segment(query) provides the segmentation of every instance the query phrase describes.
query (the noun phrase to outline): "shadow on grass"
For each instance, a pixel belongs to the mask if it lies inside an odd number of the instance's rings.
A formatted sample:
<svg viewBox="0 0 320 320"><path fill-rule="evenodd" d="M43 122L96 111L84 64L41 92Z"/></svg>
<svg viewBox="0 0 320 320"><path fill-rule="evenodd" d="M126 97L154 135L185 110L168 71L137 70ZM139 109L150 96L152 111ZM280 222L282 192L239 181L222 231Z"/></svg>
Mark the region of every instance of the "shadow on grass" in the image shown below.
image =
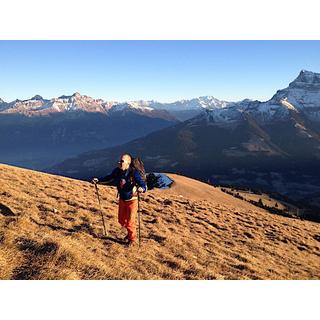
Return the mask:
<svg viewBox="0 0 320 320"><path fill-rule="evenodd" d="M0 204L0 214L4 216L10 217L11 216L15 216L14 212L8 207L5 205L1 203Z"/></svg>
<svg viewBox="0 0 320 320"><path fill-rule="evenodd" d="M97 238L101 238L99 239L104 240L112 241L112 242L124 245L128 244L127 243L125 240L119 239L115 237L107 236L109 235L105 236L104 235Z"/></svg>
<svg viewBox="0 0 320 320"><path fill-rule="evenodd" d="M94 232L93 228L87 223L83 223L72 228L67 228L60 226L51 224L41 223L32 218L30 218L32 222L33 222L39 226L47 227L54 231L58 230L67 232L72 233L81 232L85 232L89 234L93 237L97 239L104 240L112 241L112 242L124 245L128 243L124 240L118 238L107 235L108 236L102 235L100 235Z"/></svg>

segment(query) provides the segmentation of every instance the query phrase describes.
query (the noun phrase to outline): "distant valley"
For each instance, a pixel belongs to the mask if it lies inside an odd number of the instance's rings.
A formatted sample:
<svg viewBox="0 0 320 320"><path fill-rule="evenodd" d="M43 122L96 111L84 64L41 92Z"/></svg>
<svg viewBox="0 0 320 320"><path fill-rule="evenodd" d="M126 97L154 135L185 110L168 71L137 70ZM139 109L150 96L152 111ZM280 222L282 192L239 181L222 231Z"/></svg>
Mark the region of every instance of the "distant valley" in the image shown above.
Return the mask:
<svg viewBox="0 0 320 320"><path fill-rule="evenodd" d="M320 142L320 74L303 70L287 88L277 91L271 99L265 102L246 100L238 102L221 103L219 106L206 108L195 117L149 134L145 137L136 139L126 144L89 153L67 160L49 170L51 172L78 178L87 178L97 175L103 175L113 167L119 154L126 152L141 156L145 162L146 168L151 171L174 172L201 179L220 185L250 186L259 189L279 193L317 210L320 206L320 178L319 174Z"/></svg>

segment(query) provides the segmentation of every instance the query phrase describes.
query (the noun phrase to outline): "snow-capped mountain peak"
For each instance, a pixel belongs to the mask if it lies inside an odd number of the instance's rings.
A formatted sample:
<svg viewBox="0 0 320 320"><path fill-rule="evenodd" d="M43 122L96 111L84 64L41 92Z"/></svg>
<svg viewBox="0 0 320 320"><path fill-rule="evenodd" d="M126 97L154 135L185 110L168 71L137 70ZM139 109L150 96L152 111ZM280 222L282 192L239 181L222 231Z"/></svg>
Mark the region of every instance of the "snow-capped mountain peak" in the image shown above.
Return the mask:
<svg viewBox="0 0 320 320"><path fill-rule="evenodd" d="M201 107L206 108L210 108L208 109L215 108L223 108L228 106L231 102L220 100L212 96L202 96L198 98L197 99Z"/></svg>
<svg viewBox="0 0 320 320"><path fill-rule="evenodd" d="M44 100L42 96L38 95L36 95L29 100Z"/></svg>
<svg viewBox="0 0 320 320"><path fill-rule="evenodd" d="M3 107L1 112L6 113L21 113L29 116L36 115L43 115L51 113L73 111L98 112L105 113L110 107L110 103L106 102L101 99L95 99L85 95L81 95L81 94L77 92L70 96L64 95L57 98L53 98L49 100L44 99L41 95L36 95L30 99L26 100L16 100L10 103L4 108Z"/></svg>
<svg viewBox="0 0 320 320"><path fill-rule="evenodd" d="M312 121L320 121L320 74L302 70L296 79L286 88L277 91L275 95L270 100L263 102L247 99L237 102L232 102L220 101L211 97L199 97L199 101L206 101L208 104L203 113L191 121L192 126L199 123L205 119L208 124L219 126L235 126L241 123L244 118L241 114L247 114L254 118L258 123L263 124L269 123L275 121L287 121L292 115L292 111L306 117ZM209 101L215 102L210 105Z"/></svg>
<svg viewBox="0 0 320 320"><path fill-rule="evenodd" d="M310 71L302 70L301 71L298 76L294 81L289 84L289 87L295 88L314 87L319 89L320 87L320 73L315 73Z"/></svg>
<svg viewBox="0 0 320 320"><path fill-rule="evenodd" d="M270 100L262 102L255 100L246 99L236 102L231 102L218 99L211 95L203 96L187 100L183 99L168 103L161 103L154 100L138 100L123 102L104 101L103 99L96 99L76 92L69 96L65 95L47 100L38 95L28 100L17 100L7 103L0 99L2 113L21 113L29 115L39 115L57 112L79 111L90 112L101 112L103 113L129 110L139 112L151 112L163 110L169 113L181 121L184 121L203 114L209 119L211 119L210 123L221 124L228 122L235 123L242 120L241 112L246 112L257 118L257 120L265 123L277 119L284 119L291 113L288 111L303 112L311 120L320 121L320 73L316 73L302 69L296 79L290 83L288 87L277 91L276 93Z"/></svg>
<svg viewBox="0 0 320 320"><path fill-rule="evenodd" d="M76 92L71 96L77 98L81 98L81 94L78 92Z"/></svg>
<svg viewBox="0 0 320 320"><path fill-rule="evenodd" d="M138 100L136 101L131 101L127 102L127 105L133 108L149 110L153 110L152 105L157 103L156 101L152 100Z"/></svg>

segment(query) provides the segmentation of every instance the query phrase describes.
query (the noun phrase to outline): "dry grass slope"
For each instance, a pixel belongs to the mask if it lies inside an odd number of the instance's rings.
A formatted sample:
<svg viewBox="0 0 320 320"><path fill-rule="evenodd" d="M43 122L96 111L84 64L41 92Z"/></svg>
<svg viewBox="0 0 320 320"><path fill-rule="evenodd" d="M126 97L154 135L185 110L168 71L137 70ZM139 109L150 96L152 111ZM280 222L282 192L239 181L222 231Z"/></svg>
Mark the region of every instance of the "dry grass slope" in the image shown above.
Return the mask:
<svg viewBox="0 0 320 320"><path fill-rule="evenodd" d="M175 182L172 188L167 190L152 190L142 196L141 206L142 214L142 247L126 248L118 239L126 233L117 224L117 207L116 190L112 187L100 186L101 198L109 236L104 238L98 203L93 186L89 183L4 165L0 165L0 279L7 279L320 279L320 237L319 224L273 215L248 203L228 195L213 187L185 177L170 175Z"/></svg>

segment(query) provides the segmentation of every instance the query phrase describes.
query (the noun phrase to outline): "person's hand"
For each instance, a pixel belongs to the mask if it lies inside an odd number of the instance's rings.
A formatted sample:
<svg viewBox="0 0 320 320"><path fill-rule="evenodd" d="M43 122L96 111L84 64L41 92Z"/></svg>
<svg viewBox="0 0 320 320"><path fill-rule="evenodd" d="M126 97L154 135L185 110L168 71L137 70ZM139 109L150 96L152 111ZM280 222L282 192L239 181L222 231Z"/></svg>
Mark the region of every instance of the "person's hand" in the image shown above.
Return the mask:
<svg viewBox="0 0 320 320"><path fill-rule="evenodd" d="M144 191L145 190L141 187L139 187L138 190L139 193L143 193Z"/></svg>
<svg viewBox="0 0 320 320"><path fill-rule="evenodd" d="M98 183L99 179L98 181L98 177L97 179L96 177L92 179L91 183L95 183L94 184Z"/></svg>

